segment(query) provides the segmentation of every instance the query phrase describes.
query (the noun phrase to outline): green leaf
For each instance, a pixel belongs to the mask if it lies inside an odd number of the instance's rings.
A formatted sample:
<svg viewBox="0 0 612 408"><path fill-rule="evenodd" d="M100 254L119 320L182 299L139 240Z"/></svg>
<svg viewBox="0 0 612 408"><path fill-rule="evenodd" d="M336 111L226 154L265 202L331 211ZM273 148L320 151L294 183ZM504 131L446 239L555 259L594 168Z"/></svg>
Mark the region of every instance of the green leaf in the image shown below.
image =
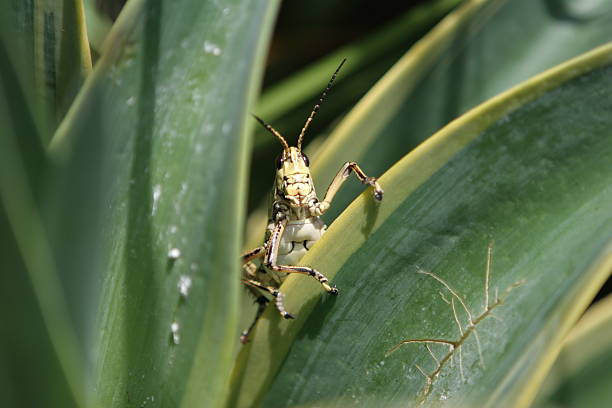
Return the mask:
<svg viewBox="0 0 612 408"><path fill-rule="evenodd" d="M302 276L290 276L281 289L286 295L286 310L297 313L297 320L282 321L272 308L266 311L249 346L242 349L233 376L233 406L327 406L362 405L403 406L423 399L426 405L511 406L531 400L536 375L552 358L555 344L559 344L609 274L612 261L609 245L612 237L612 191L609 164L612 160L610 101L612 66L612 43L532 79L473 110L448 125L391 168L379 180L387 195L379 206L367 190L350 205L300 263L310 265L328 276L340 290L339 297L326 297L317 282ZM431 351L444 363L427 394L426 380L416 367L431 375L437 364L423 344L401 344L402 340L422 338L443 339L456 342L451 366L446 345L434 344ZM487 274L487 247L493 244L491 272ZM461 304L462 300L472 315L473 328ZM457 319L444 299L456 305ZM491 304L497 321L484 307Z"/></svg>
<svg viewBox="0 0 612 408"><path fill-rule="evenodd" d="M460 0L439 0L426 4L414 8L376 32L363 39L342 47L318 61L306 67L268 88L262 96L257 108L257 114L269 122L275 122L289 112L301 106L308 110L314 106L313 100L317 100L329 78L342 60L346 58L348 62L343 69L342 76L338 77L334 92L337 98L339 93L337 88L355 74L366 70L388 54L394 55L397 49L406 49L406 44L415 40L417 35L422 34L422 30L436 22L442 16L458 4ZM362 81L350 81L350 88L361 87L364 93L374 82ZM258 133L257 143L265 143L274 142L267 132ZM334 105L334 100L326 101L326 108L330 108L329 104ZM298 126L303 124L306 119L301 117Z"/></svg>
<svg viewBox="0 0 612 408"><path fill-rule="evenodd" d="M67 407L82 406L84 399L82 373L83 356L72 327L50 244L42 220L38 205L35 188L39 186L44 163L40 141L37 136L24 94L19 88L16 76L7 60L0 58L0 157L0 245L3 249L3 254L0 258L0 317L3 329L0 338L0 406L58 406ZM24 130L32 130L32 133L20 133Z"/></svg>
<svg viewBox="0 0 612 408"><path fill-rule="evenodd" d="M0 348L1 406L83 406L85 400L83 370L85 359L72 323L54 253L41 209L41 201L48 171L44 145L48 138L41 107L39 89L34 86L35 71L33 45L34 32L32 3L11 2L0 16L0 246L4 249L0 265L2 271L0 284L1 314L4 329Z"/></svg>
<svg viewBox="0 0 612 408"><path fill-rule="evenodd" d="M562 1L536 0L471 0L452 12L426 36L412 47L348 114L316 152L308 152L312 162L312 174L318 191L324 191L343 162L355 161L364 167L365 171L374 176L381 174L430 135L469 109L504 90L542 71L604 43L612 40L612 6L606 2L590 2L586 4ZM356 183L352 183L339 193L326 218L329 223L351 202L362 188ZM261 211L249 221L249 245L258 242L265 227L265 212Z"/></svg>
<svg viewBox="0 0 612 408"><path fill-rule="evenodd" d="M84 10L87 23L87 33L90 44L93 51L99 53L103 50L103 44L112 26L113 22L110 16L98 7L103 4L95 0L83 0ZM113 11L121 6L115 3L110 3Z"/></svg>
<svg viewBox="0 0 612 408"><path fill-rule="evenodd" d="M561 351L547 376L544 384L533 407L559 407L563 406L586 407L608 406L612 400L612 379L610 369L612 362L612 296L609 295L587 310L565 340Z"/></svg>
<svg viewBox="0 0 612 408"><path fill-rule="evenodd" d="M89 349L96 353L88 357L95 361L93 404L101 407L153 405L166 406L216 406L226 391L233 353L237 345L238 259L244 210L248 136L252 121L247 116L261 76L267 41L278 2L261 0L216 2L197 0L183 0L171 3L133 0L128 3L110 33L100 60L55 136L50 150L57 167L57 180L49 206L50 219L60 219L53 231L61 237L60 267L69 282L79 281L79 274L96 277L91 285L82 287L73 303L81 306L75 311ZM189 295L180 295L178 284L190 280ZM87 319L90 307L99 303L97 319Z"/></svg>
<svg viewBox="0 0 612 408"><path fill-rule="evenodd" d="M85 21L85 14L82 0L63 0L61 9L57 6L54 7L58 13L54 20L60 20L55 23L55 37L58 41L56 55L55 69L56 75L54 95L55 93L55 123L59 123L68 110L86 78L91 73L92 63ZM57 4L61 2L53 2Z"/></svg>
<svg viewBox="0 0 612 408"><path fill-rule="evenodd" d="M296 137L313 107L317 102L331 75L345 57L347 62L336 79L333 87L315 121L311 124L306 142L310 145L314 143L319 144L327 134L330 123L342 115L360 99L397 60L407 48L425 34L428 29L458 4L459 0L436 0L415 7L377 31L352 43L344 46L265 89L260 101L254 109L255 113L269 123L273 123L275 128L292 140ZM273 165L263 167L260 163L272 163L279 150L278 141L259 125L255 130L253 158L250 170L249 197L249 209L258 205L267 206ZM322 19L330 11L323 7L318 7L317 12ZM257 230L257 238L261 238L261 230ZM310 136L319 135L316 139Z"/></svg>
<svg viewBox="0 0 612 408"><path fill-rule="evenodd" d="M85 26L83 6L81 0L43 1L19 1L11 0L7 6L2 34L25 61L23 65L24 71L19 72L22 86L32 92L37 105L35 113L40 120L43 142L48 142L57 125L62 119L91 69L91 59Z"/></svg>

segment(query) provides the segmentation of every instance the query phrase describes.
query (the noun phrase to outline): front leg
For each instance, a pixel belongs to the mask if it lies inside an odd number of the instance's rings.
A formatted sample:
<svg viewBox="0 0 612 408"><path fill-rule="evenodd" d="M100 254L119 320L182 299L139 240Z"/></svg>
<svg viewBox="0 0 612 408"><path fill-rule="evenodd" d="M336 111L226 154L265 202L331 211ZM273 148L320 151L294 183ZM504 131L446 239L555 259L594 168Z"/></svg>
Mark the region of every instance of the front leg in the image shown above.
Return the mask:
<svg viewBox="0 0 612 408"><path fill-rule="evenodd" d="M254 259L261 257L264 255L264 250L265 250L264 246L261 246L248 251L247 251L241 255L242 263L246 263L253 260Z"/></svg>
<svg viewBox="0 0 612 408"><path fill-rule="evenodd" d="M277 262L278 251L281 239L287 222L286 219L281 219L276 224L274 229L270 235L269 239L266 245L266 251L263 262L263 265L268 268L277 272L294 273L306 274L311 276L318 280L326 291L331 294L336 295L338 292L337 288L330 286L329 281L324 275L312 268L300 266L278 265Z"/></svg>
<svg viewBox="0 0 612 408"><path fill-rule="evenodd" d="M382 200L384 192L378 183L376 178L367 176L359 166L354 162L347 162L342 167L334 178L327 190L324 200L320 202L314 202L309 208L311 213L316 216L319 216L328 210L335 195L349 175L353 172L363 184L369 185L374 188L374 196L378 201Z"/></svg>

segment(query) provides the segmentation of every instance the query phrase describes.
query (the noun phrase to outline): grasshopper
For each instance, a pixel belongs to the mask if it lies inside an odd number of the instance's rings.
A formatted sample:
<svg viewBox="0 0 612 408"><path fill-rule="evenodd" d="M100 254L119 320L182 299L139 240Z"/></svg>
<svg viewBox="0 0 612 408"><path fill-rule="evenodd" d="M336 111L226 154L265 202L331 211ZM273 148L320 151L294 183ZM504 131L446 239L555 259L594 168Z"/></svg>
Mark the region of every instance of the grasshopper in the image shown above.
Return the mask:
<svg viewBox="0 0 612 408"><path fill-rule="evenodd" d="M242 281L249 291L255 296L258 307L254 321L241 335L240 340L243 344L248 343L248 337L270 300L266 294L274 298L276 308L283 318L290 319L295 317L286 311L283 303L284 295L278 290L287 273L295 273L308 275L318 280L325 290L332 295L338 295L338 288L330 286L328 278L315 269L305 266L298 266L298 261L324 233L327 227L320 216L328 210L335 195L352 171L362 183L373 187L375 199L382 200L383 192L375 177L368 177L356 163L348 162L343 165L328 188L323 201L319 201L316 194L309 167L309 159L302 151L302 141L307 129L318 111L346 59L337 68L298 136L297 147L290 146L281 134L257 116L253 115L258 122L278 139L283 146L283 150L276 160L276 175L267 228L263 245L242 254L243 270ZM252 261L258 258L263 258L260 267L256 266Z"/></svg>

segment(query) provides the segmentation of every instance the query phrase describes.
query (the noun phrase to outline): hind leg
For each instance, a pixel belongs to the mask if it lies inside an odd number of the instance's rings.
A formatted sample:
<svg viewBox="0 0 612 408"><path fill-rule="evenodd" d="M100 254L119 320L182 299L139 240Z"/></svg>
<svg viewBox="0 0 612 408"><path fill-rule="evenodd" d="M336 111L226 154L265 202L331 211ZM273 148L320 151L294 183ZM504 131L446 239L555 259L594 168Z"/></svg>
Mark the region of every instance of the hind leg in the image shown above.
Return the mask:
<svg viewBox="0 0 612 408"><path fill-rule="evenodd" d="M254 319L249 327L244 331L242 333L240 337L240 342L245 345L248 341L248 337L255 326L257 322L263 313L269 301L266 297L260 294L256 299L256 303L258 303L258 308Z"/></svg>
<svg viewBox="0 0 612 408"><path fill-rule="evenodd" d="M243 284L251 286L263 290L267 292L275 298L275 305L281 316L287 319L292 319L295 317L287 312L284 307L284 297L283 293L279 291L276 287L266 285L256 280L252 279L243 279Z"/></svg>

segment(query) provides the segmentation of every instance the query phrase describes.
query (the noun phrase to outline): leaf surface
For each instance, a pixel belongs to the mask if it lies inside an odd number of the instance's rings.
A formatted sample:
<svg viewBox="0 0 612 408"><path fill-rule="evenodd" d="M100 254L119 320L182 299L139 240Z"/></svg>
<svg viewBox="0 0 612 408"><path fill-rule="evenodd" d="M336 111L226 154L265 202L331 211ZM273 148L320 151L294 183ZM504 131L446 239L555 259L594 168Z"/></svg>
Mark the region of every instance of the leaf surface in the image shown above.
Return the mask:
<svg viewBox="0 0 612 408"><path fill-rule="evenodd" d="M611 40L612 6L606 2L594 2L534 0L470 0L444 18L431 32L413 46L366 95L338 125L324 143L316 148L316 153L310 152L313 178L318 192L323 192L342 164L347 161L354 161L360 164L369 175L378 176L437 130L476 105L536 74ZM361 186L353 182L340 191L325 219L330 223L360 192ZM249 219L249 247L258 241L265 226L265 212L261 211Z"/></svg>
<svg viewBox="0 0 612 408"><path fill-rule="evenodd" d="M427 405L509 406L530 401L534 391L528 387L554 359L554 345L559 343L610 273L612 259L608 247L612 234L612 219L609 213L612 197L609 167L612 158L610 105L612 48L609 44L530 80L476 108L451 123L385 173L379 180L387 195L378 206L368 190L349 206L301 262L327 274L341 291L337 298L328 298L311 278L290 276L283 286L287 310L297 313L296 321L281 321L275 310L269 308L258 326L252 344L242 350L233 378L235 406L345 406L350 404L397 406L422 401ZM432 356L424 344L399 344L408 339L443 339L455 346L448 358L449 344L430 344ZM492 245L492 267L487 275L487 246ZM489 317L488 304L497 318ZM431 387L427 387L426 375L431 376Z"/></svg>
<svg viewBox="0 0 612 408"><path fill-rule="evenodd" d="M54 137L50 151L56 166L57 182L53 189L62 193L50 197L49 211L62 227L53 229L61 238L61 265L68 282L78 282L81 274L96 277L92 285L84 285L74 298L74 305L85 305L75 311L85 333L88 350L96 351L90 357L95 363L93 403L99 406L200 406L202 401L216 407L226 391L233 352L237 345L238 258L244 209L249 119L247 114L256 94L277 2L260 0L219 2L214 1L184 0L170 4L160 1L131 1L126 5L106 41L107 46L75 104ZM91 306L97 306L97 319L91 319Z"/></svg>
<svg viewBox="0 0 612 408"><path fill-rule="evenodd" d="M612 296L608 295L587 310L565 340L562 349L539 391L538 397L532 406L536 407L581 406L605 406L612 401L612 376L609 369L612 363Z"/></svg>

